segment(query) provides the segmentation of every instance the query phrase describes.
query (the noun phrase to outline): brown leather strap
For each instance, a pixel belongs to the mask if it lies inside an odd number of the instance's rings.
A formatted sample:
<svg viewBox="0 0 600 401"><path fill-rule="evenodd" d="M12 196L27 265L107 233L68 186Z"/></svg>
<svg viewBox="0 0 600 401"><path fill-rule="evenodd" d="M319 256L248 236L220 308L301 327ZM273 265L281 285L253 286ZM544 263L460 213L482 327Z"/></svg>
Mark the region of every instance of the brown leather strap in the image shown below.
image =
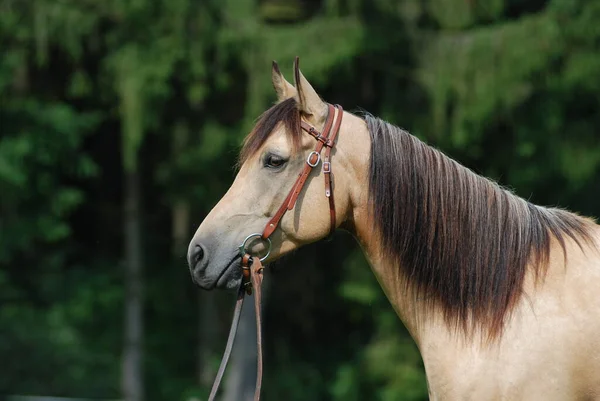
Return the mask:
<svg viewBox="0 0 600 401"><path fill-rule="evenodd" d="M230 357L234 341L236 336L245 294L244 286L241 286L238 293L231 326L224 354L209 396L209 401L213 401L214 400L219 387L227 365Z"/></svg>
<svg viewBox="0 0 600 401"><path fill-rule="evenodd" d="M254 401L259 401L261 389L263 370L261 312L263 267L258 257L252 259L249 254L245 254L242 259L243 281L238 292L234 313L230 330L224 354L209 396L209 401L214 401L231 354L238 327L245 294L251 295L254 288L257 340L257 374Z"/></svg>
<svg viewBox="0 0 600 401"><path fill-rule="evenodd" d="M311 171L318 163L320 159L320 152L324 146L324 142L319 142L314 150L307 159L303 168L296 181L292 187L288 195L276 213L267 224L263 232L262 236L265 240L274 232L283 216L288 210L292 210L303 187Z"/></svg>
<svg viewBox="0 0 600 401"><path fill-rule="evenodd" d="M258 256L254 260L250 269L251 284L254 289L255 312L256 320L257 357L257 373L255 389L254 401L259 401L260 397L263 373L262 342L261 305L263 276L262 275L263 267Z"/></svg>
<svg viewBox="0 0 600 401"><path fill-rule="evenodd" d="M336 105L339 116L332 131L329 140L332 146L328 146L325 151L325 155L323 159L323 170L325 182L325 194L329 201L330 213L330 229L329 236L331 237L335 231L336 227L336 221L335 204L333 194L332 179L331 175L332 171L331 166L331 161L330 157L332 149L335 144L335 140L339 131L342 119L343 109L341 105Z"/></svg>
<svg viewBox="0 0 600 401"><path fill-rule="evenodd" d="M328 115L324 126L323 133L321 133L304 121L301 121L301 128L315 138L318 142L315 148L310 154L302 170L283 203L267 224L262 234L263 239L269 238L276 229L280 221L286 212L293 209L296 203L297 199L305 184L313 168L317 166L320 160L322 148L326 146L325 157L323 160L323 169L325 180L325 194L329 200L330 212L330 231L329 235L332 235L336 227L335 204L333 198L331 172L331 161L330 159L331 149L334 145L340 127L343 114L343 110L341 106L328 104Z"/></svg>

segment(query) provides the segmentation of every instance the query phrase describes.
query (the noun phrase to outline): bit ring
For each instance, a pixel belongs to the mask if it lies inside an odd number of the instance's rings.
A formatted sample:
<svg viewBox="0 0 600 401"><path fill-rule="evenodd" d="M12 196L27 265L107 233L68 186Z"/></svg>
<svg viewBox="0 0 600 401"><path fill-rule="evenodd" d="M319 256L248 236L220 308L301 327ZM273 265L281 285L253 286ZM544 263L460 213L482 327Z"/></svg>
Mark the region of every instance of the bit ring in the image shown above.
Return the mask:
<svg viewBox="0 0 600 401"><path fill-rule="evenodd" d="M272 246L272 243L269 237L265 239L263 238L261 233L254 233L247 236L239 247L239 252L242 257L247 253L248 253L246 249L246 243L251 239L257 237L259 237L264 240L268 242L268 245L267 252L263 257L259 258L262 263L270 254Z"/></svg>

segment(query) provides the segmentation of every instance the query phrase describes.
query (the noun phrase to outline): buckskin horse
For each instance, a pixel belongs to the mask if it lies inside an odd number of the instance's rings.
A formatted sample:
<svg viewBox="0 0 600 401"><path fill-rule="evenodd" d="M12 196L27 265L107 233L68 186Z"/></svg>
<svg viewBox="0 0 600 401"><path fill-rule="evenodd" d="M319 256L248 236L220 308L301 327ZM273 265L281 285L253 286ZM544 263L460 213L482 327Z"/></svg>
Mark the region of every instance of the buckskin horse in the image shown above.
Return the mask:
<svg viewBox="0 0 600 401"><path fill-rule="evenodd" d="M285 80L274 61L271 79L279 100L263 114L245 140L239 158L239 171L229 190L202 222L189 245L188 259L193 280L203 289L238 289L249 282L256 287L263 265L305 245L322 239L338 228L349 231L359 242L382 289L419 348L424 363L430 400L600 400L600 228L594 220L562 209L537 206L477 174L403 130L368 114L361 118L323 101L299 70L297 57L294 66L294 86Z"/></svg>

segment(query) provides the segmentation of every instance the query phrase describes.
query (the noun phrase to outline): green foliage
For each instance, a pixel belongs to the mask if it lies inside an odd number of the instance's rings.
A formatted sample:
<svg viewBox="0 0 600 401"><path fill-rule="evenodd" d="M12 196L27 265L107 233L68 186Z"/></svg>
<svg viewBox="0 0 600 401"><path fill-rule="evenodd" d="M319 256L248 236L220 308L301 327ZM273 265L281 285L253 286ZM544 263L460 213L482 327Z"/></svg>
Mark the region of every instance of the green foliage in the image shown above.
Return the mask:
<svg viewBox="0 0 600 401"><path fill-rule="evenodd" d="M354 319L363 319L370 314L373 318L374 335L366 346L358 351L353 362L342 364L337 370L335 379L330 388L333 400L360 400L366 398L383 401L400 400L423 400L427 398L427 389L419 352L416 346L409 337L387 300L381 296L381 288L375 277L371 274L365 260L357 248L348 258L346 265L346 280L339 287L339 294L353 304ZM368 377L366 390L359 391L361 382L365 382L364 377Z"/></svg>
<svg viewBox="0 0 600 401"><path fill-rule="evenodd" d="M69 105L58 103L45 103L32 99L21 101L14 100L0 111L3 133L0 143L0 191L3 195L0 199L0 210L4 211L0 224L0 263L7 263L14 258L15 253L26 251L35 245L37 241L53 243L67 238L71 231L67 220L68 214L82 202L83 196L82 190L73 185L66 184L67 179L82 179L90 177L97 173L97 167L88 156L77 154L85 135L95 128L98 120L98 115L77 113Z"/></svg>
<svg viewBox="0 0 600 401"><path fill-rule="evenodd" d="M405 128L479 172L515 189L518 194L539 203L559 204L589 215L600 215L600 149L598 145L600 69L600 3L580 0L523 1L403 0L302 1L292 0L193 0L35 1L0 0L0 195L0 393L24 392L79 397L119 398L123 287L121 245L123 167L142 176L147 334L144 344L148 400L187 400L207 393L206 385L198 380L198 319L197 295L186 270L184 250L174 255L172 217L182 204L191 210L190 232L230 186L239 145L260 114L275 100L270 80L270 62L276 60L290 81L293 57L300 56L302 70L324 98L354 112L359 107ZM309 247L284 263L289 268L274 271L264 335L267 343L265 400L426 400L427 390L419 353L382 291L359 248L341 234L331 245ZM216 331L224 338L232 299L222 295ZM293 266L315 265L310 273ZM212 358L217 362L222 348L216 347Z"/></svg>

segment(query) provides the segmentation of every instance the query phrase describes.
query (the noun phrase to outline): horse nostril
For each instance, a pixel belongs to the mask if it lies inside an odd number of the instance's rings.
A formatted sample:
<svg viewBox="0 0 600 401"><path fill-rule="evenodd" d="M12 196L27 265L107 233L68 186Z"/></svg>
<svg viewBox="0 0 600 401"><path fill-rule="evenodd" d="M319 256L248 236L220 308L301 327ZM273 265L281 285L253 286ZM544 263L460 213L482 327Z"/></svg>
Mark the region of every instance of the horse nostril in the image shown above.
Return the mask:
<svg viewBox="0 0 600 401"><path fill-rule="evenodd" d="M194 261L196 265L204 256L204 250L201 245L198 244L195 246L195 250Z"/></svg>
<svg viewBox="0 0 600 401"><path fill-rule="evenodd" d="M201 262L205 255L205 251L204 247L200 244L195 244L193 248L188 256L188 262L191 269L195 267Z"/></svg>

